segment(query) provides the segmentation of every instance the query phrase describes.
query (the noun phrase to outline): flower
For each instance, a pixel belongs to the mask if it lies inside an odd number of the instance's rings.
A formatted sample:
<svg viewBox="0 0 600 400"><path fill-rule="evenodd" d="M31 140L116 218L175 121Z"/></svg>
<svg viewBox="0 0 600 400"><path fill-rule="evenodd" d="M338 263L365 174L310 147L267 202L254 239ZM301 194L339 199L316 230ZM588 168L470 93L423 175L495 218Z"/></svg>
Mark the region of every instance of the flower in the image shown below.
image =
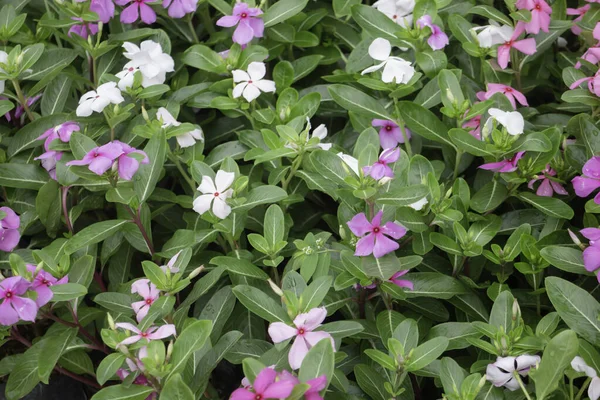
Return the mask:
<svg viewBox="0 0 600 400"><path fill-rule="evenodd" d="M572 33L576 35L580 35L582 30L575 22L577 22L581 21L586 13L590 9L591 5L587 4L583 6L578 8L567 8L566 13L568 15L577 15L577 16L573 21L574 23L571 28Z"/></svg>
<svg viewBox="0 0 600 400"><path fill-rule="evenodd" d="M424 206L428 204L428 201L426 197L421 198L423 199L418 200L418 201L408 205L410 207L417 211L422 210Z"/></svg>
<svg viewBox="0 0 600 400"><path fill-rule="evenodd" d="M134 325L130 323L116 323L116 327L117 327L136 333L122 341L117 345L127 345L135 343L143 339L145 339L149 341L154 340L159 340L176 334L175 325L171 324L167 324L162 326L158 328L156 326L148 328L144 333Z"/></svg>
<svg viewBox="0 0 600 400"><path fill-rule="evenodd" d="M124 67L122 71L118 72L115 76L119 78L118 86L121 91L126 91L127 88L131 88L133 86L136 72L140 69L132 66L128 67Z"/></svg>
<svg viewBox="0 0 600 400"><path fill-rule="evenodd" d="M270 80L263 79L266 73L266 68L264 63L260 62L253 62L248 65L247 72L242 70L234 70L232 71L234 83L238 83L233 90L233 98L238 98L242 96L249 102L250 102L259 97L261 92L275 92L276 90L275 83Z"/></svg>
<svg viewBox="0 0 600 400"><path fill-rule="evenodd" d="M404 143L405 139L401 129L395 122L389 120L377 119L373 119L371 123L373 127L380 127L379 132L380 143L382 148L385 149L396 147L398 143ZM405 129L406 136L409 140L411 137L411 132L407 128L403 128Z"/></svg>
<svg viewBox="0 0 600 400"><path fill-rule="evenodd" d="M569 89L574 89L578 87L582 83L587 81L588 90L597 96L600 96L600 69L594 76L590 77L585 77L577 80L570 85Z"/></svg>
<svg viewBox="0 0 600 400"><path fill-rule="evenodd" d="M600 283L600 271L597 270L600 268L600 229L596 228L586 228L581 230L580 229L580 233L589 240L589 245L583 252L583 256L584 266L587 271L591 272L595 272L597 274L597 278Z"/></svg>
<svg viewBox="0 0 600 400"><path fill-rule="evenodd" d="M600 156L594 156L584 164L582 171L583 175L573 178L572 182L576 195L580 197L587 197L596 189L600 187ZM594 201L596 204L600 204L600 192L595 196Z"/></svg>
<svg viewBox="0 0 600 400"><path fill-rule="evenodd" d="M48 150L37 157L33 160L40 160L43 168L46 169L51 179L56 180L57 178L56 171L56 167L57 163L62 157L62 152L52 150Z"/></svg>
<svg viewBox="0 0 600 400"><path fill-rule="evenodd" d="M540 356L533 356L524 354L517 357L498 357L495 363L491 364L488 364L486 371L486 377L495 387L505 387L512 391L519 389L519 382L514 378L513 373L517 372L523 377L527 376L531 367L536 365L540 360Z"/></svg>
<svg viewBox="0 0 600 400"><path fill-rule="evenodd" d="M133 176L137 171L139 167L140 161L129 155L136 154L142 158L141 163L148 164L149 160L145 152L136 149L123 142L117 141L113 141L91 150L80 160L74 160L65 164L68 166L81 166L88 165L90 170L98 175L102 175L111 168L116 159L118 162L118 173L120 178L126 180L131 180Z"/></svg>
<svg viewBox="0 0 600 400"><path fill-rule="evenodd" d="M472 28L472 32L476 37L480 47L485 48L490 48L496 45L501 44L509 40L513 34L514 31L512 27L508 25L504 25L500 26L496 21L489 20L490 25Z"/></svg>
<svg viewBox="0 0 600 400"><path fill-rule="evenodd" d="M214 215L221 219L225 219L231 212L231 208L225 201L232 196L234 191L230 187L234 181L235 173L219 170L216 174L215 180L205 174L202 178L202 181L197 190L203 194L193 200L193 209L201 215L208 211L212 207L212 211Z"/></svg>
<svg viewBox="0 0 600 400"><path fill-rule="evenodd" d="M390 178L394 177L393 170L387 165L390 163L394 163L399 159L400 155L400 149L396 147L397 148L390 148L383 151L379 157L378 161L371 166L367 166L363 167L363 171L365 175L370 175L374 180L379 180L385 176Z"/></svg>
<svg viewBox="0 0 600 400"><path fill-rule="evenodd" d="M488 111L490 117L486 123L488 126L492 123L493 119L506 128L507 133L512 136L516 136L522 134L524 131L524 118L520 113L516 111L508 112L495 108L490 108Z"/></svg>
<svg viewBox="0 0 600 400"><path fill-rule="evenodd" d="M149 160L147 154L143 151L135 148L125 143L118 141L113 141L113 143L120 145L122 150L122 154L118 158L118 173L120 178L126 180L130 181L139 168L140 163L144 164L148 164ZM141 160L140 162L137 158L130 155L137 154Z"/></svg>
<svg viewBox="0 0 600 400"><path fill-rule="evenodd" d="M187 14L195 12L197 7L197 0L163 0L162 6L165 8L169 7L168 11L168 15L173 18L181 18Z"/></svg>
<svg viewBox="0 0 600 400"><path fill-rule="evenodd" d="M463 122L462 128L470 128L469 133L474 137L479 140L481 140L481 115L477 115L471 119L464 123Z"/></svg>
<svg viewBox="0 0 600 400"><path fill-rule="evenodd" d="M515 154L512 158L503 160L499 162L490 163L484 164L478 167L479 168L496 172L507 173L516 171L518 167L517 165L519 160L522 158L525 152L523 151Z"/></svg>
<svg viewBox="0 0 600 400"><path fill-rule="evenodd" d="M116 3L121 6L124 6L130 3L132 4L122 11L120 17L120 21L124 23L130 24L136 21L141 17L142 21L147 24L153 24L156 20L156 14L152 8L146 3L152 0L115 0L115 4Z"/></svg>
<svg viewBox="0 0 600 400"><path fill-rule="evenodd" d="M166 72L174 72L174 60L169 54L163 53L162 48L160 44L151 40L146 40L140 43L140 47L130 42L124 42L123 47L126 51L122 54L130 60L124 67L128 69L131 67L139 69L142 74L142 87L146 88L155 85L164 83L166 79Z"/></svg>
<svg viewBox="0 0 600 400"><path fill-rule="evenodd" d="M532 34L539 34L540 29L548 34L551 16L552 12L552 8L543 0L517 0L516 5L517 9L521 10L525 9L531 11L531 20L525 24L526 32Z"/></svg>
<svg viewBox="0 0 600 400"><path fill-rule="evenodd" d="M327 310L323 307L312 309L306 313L299 314L293 321L295 328L280 322L274 322L269 325L268 332L274 343L279 343L294 337L296 337L289 352L288 359L290 365L293 370L299 369L309 349L322 340L327 339L331 341L332 347L334 347L334 341L330 334L324 331L313 331L320 326L327 316Z"/></svg>
<svg viewBox="0 0 600 400"><path fill-rule="evenodd" d="M320 376L309 380L304 383L310 385L310 387L304 394L306 400L322 400L324 399L320 396L320 392L326 388L327 384L327 378L325 374Z"/></svg>
<svg viewBox="0 0 600 400"><path fill-rule="evenodd" d="M169 273L177 273L181 270L177 267L175 267L175 263L176 263L181 251L180 251L172 257L168 262L167 265L160 266L161 270L166 273L168 269Z"/></svg>
<svg viewBox="0 0 600 400"><path fill-rule="evenodd" d="M357 214L348 222L348 226L354 235L361 238L356 245L355 256L366 256L373 254L375 258L379 258L398 249L399 244L387 237L389 236L396 240L402 238L407 232L406 228L400 225L390 221L382 225L381 223L383 212L379 211L370 223L364 213Z"/></svg>
<svg viewBox="0 0 600 400"><path fill-rule="evenodd" d="M25 111L24 107L20 104L18 104L12 113L12 115L10 111L5 114L5 117L9 122L13 120L13 119L18 120L23 114L24 116ZM40 94L33 97L27 97L26 95L26 102L27 106L31 108L32 105L40 98L41 98L41 94Z"/></svg>
<svg viewBox="0 0 600 400"><path fill-rule="evenodd" d="M588 377L591 378L591 381L588 388L588 397L592 400L598 400L600 397L600 377L597 376L596 370L588 365L582 357L576 356L571 362L571 366L575 371L583 373Z"/></svg>
<svg viewBox="0 0 600 400"><path fill-rule="evenodd" d="M600 60L600 47L592 47L587 49L585 53L581 56L581 60L582 59L593 64L597 64ZM578 60L574 67L578 70L581 66L581 62L579 61Z"/></svg>
<svg viewBox="0 0 600 400"><path fill-rule="evenodd" d="M414 283L408 280L400 279L399 278L405 275L410 271L408 270L403 270L394 274L389 280L389 281L402 288L407 288L413 291L414 287Z"/></svg>
<svg viewBox="0 0 600 400"><path fill-rule="evenodd" d="M68 34L70 37L72 34L76 34L86 40L90 35L95 35L98 31L98 24L90 22L85 22L82 18L76 17L71 17L72 20L80 21L80 24L74 25L69 29Z"/></svg>
<svg viewBox="0 0 600 400"><path fill-rule="evenodd" d="M176 136L176 139L180 147L184 148L189 147L195 145L196 141L204 141L203 130L199 127L193 130ZM180 126L182 122L178 122L169 112L166 108L160 107L157 111L156 115L158 120L162 121L162 128L167 128L173 126Z"/></svg>
<svg viewBox="0 0 600 400"><path fill-rule="evenodd" d="M373 5L373 7L380 11L399 25L405 28L409 28L412 26L413 18L412 12L413 12L415 5L415 0L378 0Z"/></svg>
<svg viewBox="0 0 600 400"><path fill-rule="evenodd" d="M80 98L78 106L76 110L76 115L80 117L86 117L91 115L94 111L100 113L110 104L119 104L125 100L115 82L108 82L99 86L96 91L93 90L86 93Z"/></svg>
<svg viewBox="0 0 600 400"><path fill-rule="evenodd" d="M40 136L36 140L46 139L45 144L47 150L48 150L47 146L54 140L58 138L65 143L69 143L72 132L80 131L80 127L78 123L70 121L56 126L47 130Z"/></svg>
<svg viewBox="0 0 600 400"><path fill-rule="evenodd" d="M105 23L109 22L112 17L113 17L115 12L115 8L114 4L112 0L91 0L90 7L90 11L97 13L99 17L99 20Z"/></svg>
<svg viewBox="0 0 600 400"><path fill-rule="evenodd" d="M49 273L43 270L39 270L36 275L37 269L35 265L27 264L27 270L33 274L33 279L31 283L30 289L34 290L37 294L37 297L35 301L37 307L41 307L48 303L53 298L53 293L49 286L65 284L68 283L68 276L66 275L62 278L60 280L56 278Z"/></svg>
<svg viewBox="0 0 600 400"><path fill-rule="evenodd" d="M0 251L11 252L18 244L21 236L19 232L20 222L19 216L9 207L0 207Z"/></svg>
<svg viewBox="0 0 600 400"><path fill-rule="evenodd" d="M289 397L295 385L294 381L285 379L276 381L277 373L273 368L265 367L256 377L252 386L252 389L246 388L237 388L231 395L230 400L254 400L258 399L262 400L271 399L283 399Z"/></svg>
<svg viewBox="0 0 600 400"><path fill-rule="evenodd" d="M5 51L1 51L0 49L0 63L6 63L8 59L8 55ZM0 94L4 92L5 86L5 80L0 79ZM5 73L5 72L0 66L0 73Z"/></svg>
<svg viewBox="0 0 600 400"><path fill-rule="evenodd" d="M381 80L385 83L391 83L395 81L398 84L402 83L406 84L411 80L415 73L415 70L411 63L399 57L391 56L391 43L387 40L382 38L378 38L373 41L369 47L368 52L371 58L382 63L369 67L362 71L362 75L383 69Z"/></svg>
<svg viewBox="0 0 600 400"><path fill-rule="evenodd" d="M417 20L416 24L420 29L424 29L426 27L430 28L431 34L427 41L429 45L432 50L438 50L442 49L449 44L449 40L447 35L443 32L439 26L432 23L432 19L430 15L425 15Z"/></svg>
<svg viewBox="0 0 600 400"><path fill-rule="evenodd" d="M237 25L233 35L232 40L236 43L243 45L247 44L255 37L259 38L263 37L264 27L264 21L256 16L263 14L259 8L250 8L246 3L240 2L235 5L231 16L222 16L216 23L217 26L226 27L232 27Z"/></svg>
<svg viewBox="0 0 600 400"><path fill-rule="evenodd" d="M157 288L149 279L139 279L132 284L131 289L132 294L138 293L143 299L142 301L135 302L131 304L132 307L136 313L136 318L138 323L142 321L147 314L151 305L159 298L160 291Z"/></svg>
<svg viewBox="0 0 600 400"><path fill-rule="evenodd" d="M306 144L312 138L318 138L319 141L324 140L327 136L328 131L324 123L320 125L312 131L312 136L310 133L311 127L310 119L306 116L307 124L305 130L307 131ZM314 145L307 148L319 147L323 150L327 151L332 147L332 143L318 143ZM298 151L299 147L297 143L288 142L284 147L293 149Z"/></svg>
<svg viewBox="0 0 600 400"><path fill-rule="evenodd" d="M348 167L358 176L360 175L359 171L358 160L355 158L349 155L340 152L336 154L338 155L337 156L341 158Z"/></svg>
<svg viewBox="0 0 600 400"><path fill-rule="evenodd" d="M535 39L531 38L520 40L515 40L524 32L525 28L524 22L518 22L512 35L509 40L506 41L498 47L497 53L499 66L503 69L507 67L510 56L510 50L514 48L525 54L531 55L537 52Z"/></svg>
<svg viewBox="0 0 600 400"><path fill-rule="evenodd" d="M536 181L541 180L542 182L539 186L536 192L537 196L552 197L554 192L563 195L568 195L568 193L561 184L557 182L550 179L550 177L553 177L557 175L556 171L551 168L549 164L548 164L545 169L542 173L542 175L536 175L533 179L529 181L528 185L529 189L533 190L533 186Z"/></svg>
<svg viewBox="0 0 600 400"><path fill-rule="evenodd" d="M7 326L17 323L20 320L34 322L37 314L38 307L34 301L26 297L21 297L28 289L31 283L19 276L15 276L7 278L0 282L0 299L4 299L0 307L0 324Z"/></svg>
<svg viewBox="0 0 600 400"><path fill-rule="evenodd" d="M525 96L520 92L507 85L494 83L489 83L487 86L487 92L478 92L477 95L478 99L482 101L490 99L495 93L501 93L505 95L515 110L517 109L516 102L517 101L523 106L528 106L527 100Z"/></svg>

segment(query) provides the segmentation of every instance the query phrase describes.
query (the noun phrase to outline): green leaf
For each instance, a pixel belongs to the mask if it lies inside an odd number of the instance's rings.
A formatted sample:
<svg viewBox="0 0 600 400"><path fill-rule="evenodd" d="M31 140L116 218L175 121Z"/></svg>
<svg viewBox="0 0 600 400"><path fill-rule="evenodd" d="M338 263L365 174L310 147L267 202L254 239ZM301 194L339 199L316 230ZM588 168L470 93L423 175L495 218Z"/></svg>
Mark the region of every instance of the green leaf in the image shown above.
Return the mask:
<svg viewBox="0 0 600 400"><path fill-rule="evenodd" d="M456 146L459 149L467 153L477 156L483 157L488 156L493 157L494 153L489 149L485 142L477 139L464 129L453 128L449 132L449 136L452 141Z"/></svg>
<svg viewBox="0 0 600 400"><path fill-rule="evenodd" d="M347 337L352 336L363 331L364 330L364 326L358 322L354 321L337 321L322 325L319 329L330 333L333 337L337 339L341 339Z"/></svg>
<svg viewBox="0 0 600 400"><path fill-rule="evenodd" d="M451 358L445 357L441 360L440 378L446 395L453 393L457 395L461 393L460 389L461 385L464 380L466 376L466 372L461 368L459 364Z"/></svg>
<svg viewBox="0 0 600 400"><path fill-rule="evenodd" d="M265 214L264 223L263 230L264 228L264 236L271 249L275 248L276 244L284 240L285 233L284 216L283 212L278 205L271 205L267 210Z"/></svg>
<svg viewBox="0 0 600 400"><path fill-rule="evenodd" d="M376 204L384 204L396 206L396 207L407 206L421 200L429 194L429 188L424 185L412 185L407 187L392 190L377 198L376 200Z"/></svg>
<svg viewBox="0 0 600 400"><path fill-rule="evenodd" d="M552 339L545 348L539 367L530 374L535 383L536 397L537 400L544 400L553 392L558 388L559 382L562 381L565 369L570 366L571 361L578 353L579 343L576 332L569 330L561 332Z"/></svg>
<svg viewBox="0 0 600 400"><path fill-rule="evenodd" d="M124 386L126 385L114 385L103 389L96 393L90 400L143 400L155 391L152 387L136 385Z"/></svg>
<svg viewBox="0 0 600 400"><path fill-rule="evenodd" d="M64 249L66 254L71 254L80 249L93 244L98 243L122 229L125 224L130 223L128 220L110 220L93 224L85 228L73 236L68 242Z"/></svg>
<svg viewBox="0 0 600 400"><path fill-rule="evenodd" d="M211 259L210 263L224 268L232 273L242 276L263 280L269 279L268 274L250 262L244 259L240 259L233 257L218 256Z"/></svg>
<svg viewBox="0 0 600 400"><path fill-rule="evenodd" d="M194 400L195 398L194 394L190 388L186 384L183 380L180 374L175 374L168 380L162 389L160 395L159 400Z"/></svg>
<svg viewBox="0 0 600 400"><path fill-rule="evenodd" d="M445 351L450 341L444 337L439 337L430 340L422 344L415 348L406 364L406 370L410 372L418 371L431 363L439 357Z"/></svg>
<svg viewBox="0 0 600 400"><path fill-rule="evenodd" d="M263 19L265 28L275 25L292 17L302 11L308 3L308 0L280 0L269 7L263 15Z"/></svg>
<svg viewBox="0 0 600 400"><path fill-rule="evenodd" d="M505 185L494 179L485 185L472 197L470 206L474 210L480 213L484 213L492 210L499 206L506 199L508 192Z"/></svg>
<svg viewBox="0 0 600 400"><path fill-rule="evenodd" d="M312 283L304 290L300 299L303 311L307 312L312 309L320 306L323 300L327 294L331 286L333 281L333 277L329 276L321 276L321 277L314 279Z"/></svg>
<svg viewBox="0 0 600 400"><path fill-rule="evenodd" d="M185 51L182 61L185 64L205 71L217 73L223 73L226 69L223 58L217 53L205 45L197 44Z"/></svg>
<svg viewBox="0 0 600 400"><path fill-rule="evenodd" d="M77 334L78 332L78 328L64 328L60 334L53 335L45 339L41 345L40 355L38 365L38 374L41 381L48 384L50 375L59 359L70 343ZM52 286L53 288L58 286Z"/></svg>
<svg viewBox="0 0 600 400"><path fill-rule="evenodd" d="M403 120L411 131L427 139L447 145L455 149L455 145L450 140L448 136L448 129L445 124L440 121L432 112L417 104L405 101L403 102L399 102L397 107Z"/></svg>
<svg viewBox="0 0 600 400"><path fill-rule="evenodd" d="M283 308L270 297L260 290L254 287L246 285L238 285L233 288L233 291L238 300L250 311L269 322L280 322L287 323L289 322L289 318Z"/></svg>
<svg viewBox="0 0 600 400"><path fill-rule="evenodd" d="M134 188L140 202L146 201L151 195L155 188L161 173L165 161L167 150L167 141L162 133L153 136L144 149L144 151L148 156L149 160L149 164L141 164L137 172L134 176L133 181Z"/></svg>
<svg viewBox="0 0 600 400"><path fill-rule="evenodd" d="M509 290L503 291L496 297L490 315L489 324L498 328L503 327L505 332L510 332L513 327L513 312L512 312L515 301L515 299Z"/></svg>
<svg viewBox="0 0 600 400"><path fill-rule="evenodd" d="M350 9L355 5L361 4L361 0L333 0L332 4L334 12L336 18L347 17L345 16L351 15L352 10Z"/></svg>
<svg viewBox="0 0 600 400"><path fill-rule="evenodd" d="M390 40L397 40L395 33L401 30L401 27L380 11L368 5L358 4L351 8L352 17L363 29L366 32L372 37L377 38L379 37Z"/></svg>
<svg viewBox="0 0 600 400"><path fill-rule="evenodd" d="M38 190L48 181L48 172L37 165L13 163L0 164L0 186L4 186L8 188L14 188Z"/></svg>
<svg viewBox="0 0 600 400"><path fill-rule="evenodd" d="M71 87L72 81L68 76L63 74L53 79L44 91L41 103L41 111L43 116L53 116L62 112L66 103Z"/></svg>
<svg viewBox="0 0 600 400"><path fill-rule="evenodd" d="M328 92L336 103L347 110L367 117L387 120L391 119L384 107L376 100L361 91L350 86L336 84L328 86ZM370 8L372 7L364 6Z"/></svg>
<svg viewBox="0 0 600 400"><path fill-rule="evenodd" d="M358 384L363 391L373 400L388 400L390 396L384 389L385 381L380 373L377 372L369 366L362 364L354 366L354 372Z"/></svg>
<svg viewBox="0 0 600 400"><path fill-rule="evenodd" d="M441 92L441 96L444 106L450 109L453 109L455 105L460 107L464 101L464 96L461 89L459 81L454 73L449 70L441 70L438 75L438 82ZM450 95L452 98L451 100Z"/></svg>
<svg viewBox="0 0 600 400"><path fill-rule="evenodd" d="M124 314L129 315L133 314L133 309L131 308L131 304L133 301L132 297L128 294L112 292L104 292L99 294L94 298L94 302L111 311Z"/></svg>
<svg viewBox="0 0 600 400"><path fill-rule="evenodd" d="M20 76L21 79L26 78L31 74L24 72L31 68L40 58L45 49L45 45L41 43L37 43L24 48L21 54L22 58L19 64L19 70L20 74L26 73L26 76Z"/></svg>
<svg viewBox="0 0 600 400"><path fill-rule="evenodd" d="M543 258L553 266L567 272L584 275L588 273L584 265L582 251L578 249L560 246L548 246L541 249L540 253Z"/></svg>
<svg viewBox="0 0 600 400"><path fill-rule="evenodd" d="M41 350L40 341L30 348L20 357L16 366L11 372L8 378L5 391L6 399L9 400L16 400L21 399L35 388L35 387L40 381L38 375L39 355L40 357Z"/></svg>
<svg viewBox="0 0 600 400"><path fill-rule="evenodd" d="M317 150L310 153L310 158L315 170L319 171L319 175L343 187L347 185L345 179L350 174L348 166L347 168L342 160L342 159L331 152L321 150Z"/></svg>
<svg viewBox="0 0 600 400"><path fill-rule="evenodd" d="M100 363L97 369L96 378L99 384L103 385L115 375L118 370L123 364L126 358L124 354L118 353L112 353L105 357Z"/></svg>
<svg viewBox="0 0 600 400"><path fill-rule="evenodd" d="M398 258L393 253L379 258L371 257L362 257L362 269L368 276L377 278L384 281L389 279L394 274L402 269L402 266Z"/></svg>
<svg viewBox="0 0 600 400"><path fill-rule="evenodd" d="M269 185L262 185L251 190L247 195L246 202L236 207L232 207L232 211L246 211L263 204L275 203L284 199L287 197L287 192L280 187Z"/></svg>
<svg viewBox="0 0 600 400"><path fill-rule="evenodd" d="M501 23L502 24L512 26L513 24L510 18L506 17L503 13L492 7L483 5L478 5L470 8L468 13L472 14L476 14L484 17Z"/></svg>
<svg viewBox="0 0 600 400"><path fill-rule="evenodd" d="M66 284L54 285L50 287L53 293L52 302L66 301L76 299L87 294L87 288L81 284L75 283L64 283Z"/></svg>
<svg viewBox="0 0 600 400"><path fill-rule="evenodd" d="M203 320L196 320L188 325L178 337L174 344L170 363L172 367L171 371L168 377L171 377L184 369L187 362L193 353L201 349L205 344L210 335L212 329L212 325L211 321Z"/></svg>
<svg viewBox="0 0 600 400"><path fill-rule="evenodd" d="M532 205L545 214L555 218L561 218L569 220L574 217L574 212L572 208L560 199L535 195L529 192L523 192L518 195L519 198L525 202Z"/></svg>
<svg viewBox="0 0 600 400"><path fill-rule="evenodd" d="M323 375L327 375L327 382L331 382L333 375L335 362L334 351L331 340L327 338L321 340L309 350L302 362L298 375L301 382L306 382L311 379L316 378Z"/></svg>
<svg viewBox="0 0 600 400"><path fill-rule="evenodd" d="M419 272L415 273L409 273L404 278L414 283L414 290L407 290L406 292L407 298L422 297L427 297L443 299L448 299L457 295L468 293L467 289L460 281L453 277L436 272Z"/></svg>

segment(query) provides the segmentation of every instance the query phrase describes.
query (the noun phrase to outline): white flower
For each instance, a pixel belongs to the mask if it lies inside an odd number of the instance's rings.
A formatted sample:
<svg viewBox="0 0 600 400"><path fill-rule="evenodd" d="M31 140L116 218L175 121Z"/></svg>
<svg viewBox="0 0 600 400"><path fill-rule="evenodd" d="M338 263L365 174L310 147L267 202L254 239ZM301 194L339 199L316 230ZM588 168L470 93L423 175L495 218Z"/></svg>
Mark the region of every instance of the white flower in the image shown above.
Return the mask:
<svg viewBox="0 0 600 400"><path fill-rule="evenodd" d="M585 373L585 375L592 379L590 384L588 388L588 395L591 400L597 400L600 396L600 380L595 369L591 367L585 362L583 358L576 356L571 362L571 366L575 371Z"/></svg>
<svg viewBox="0 0 600 400"><path fill-rule="evenodd" d="M242 70L234 70L232 71L234 82L238 83L233 90L233 98L238 98L242 95L249 103L260 96L261 92L275 92L276 89L274 81L263 79L266 73L266 68L264 63L260 62L253 62L248 65L247 72Z"/></svg>
<svg viewBox="0 0 600 400"><path fill-rule="evenodd" d="M348 167L358 176L360 176L359 172L359 168L358 161L357 159L349 155L348 155L341 152L337 153L337 156L341 158Z"/></svg>
<svg viewBox="0 0 600 400"><path fill-rule="evenodd" d="M399 57L390 56L391 52L391 45L388 40L381 38L376 38L371 44L368 51L370 56L374 59L382 62L379 64L368 68L362 71L362 75L376 71L383 68L382 81L386 83L396 82L405 84L409 82L415 73L415 70L411 63Z"/></svg>
<svg viewBox="0 0 600 400"><path fill-rule="evenodd" d="M321 140L326 139L328 131L324 123L315 128L312 132L312 135L309 133L306 138L307 143L313 136ZM316 145L310 147L318 147L325 151L329 150L333 145L329 143L317 143ZM297 150L299 146L295 143L287 143L284 147L293 149ZM310 119L306 116L307 124L305 129L310 133L311 127Z"/></svg>
<svg viewBox="0 0 600 400"><path fill-rule="evenodd" d="M490 129L490 125L492 120L496 120L500 124L505 127L507 131L510 135L515 136L522 134L524 130L524 119L522 115L517 111L506 112L496 108L490 108L488 111L490 118L486 122L485 127L486 131Z"/></svg>
<svg viewBox="0 0 600 400"><path fill-rule="evenodd" d="M477 27L471 29L472 33L476 36L480 47L485 48L490 48L495 45L504 43L510 40L513 34L514 30L511 26L505 25L500 26L496 21L489 20L490 25Z"/></svg>
<svg viewBox="0 0 600 400"><path fill-rule="evenodd" d="M424 197L416 202L409 205L409 207L413 208L413 209L418 211L423 209L424 206L428 204L428 201L426 197Z"/></svg>
<svg viewBox="0 0 600 400"><path fill-rule="evenodd" d="M373 7L380 11L399 25L405 28L411 28L413 21L413 15L412 15L415 5L415 0L379 0L373 4Z"/></svg>
<svg viewBox="0 0 600 400"><path fill-rule="evenodd" d="M229 188L233 183L235 174L230 172L219 170L216 175L214 183L210 176L203 176L202 181L198 189L202 194L193 201L193 210L202 215L211 208L211 203L213 212L218 218L225 219L231 212L231 207L226 203L226 199L232 197L233 190Z"/></svg>
<svg viewBox="0 0 600 400"><path fill-rule="evenodd" d="M203 130L199 127L193 130L176 136L176 139L179 145L183 148L193 146L197 140L204 141ZM162 121L162 128L167 128L173 126L180 126L181 122L177 121L169 112L166 108L160 107L157 111L156 116L158 120Z"/></svg>
<svg viewBox="0 0 600 400"><path fill-rule="evenodd" d="M0 51L0 63L6 63L8 58L8 54L6 52L2 51ZM5 86L5 80L0 80L0 94L4 92ZM1 68L0 67L0 72L4 73L5 71Z"/></svg>
<svg viewBox="0 0 600 400"><path fill-rule="evenodd" d="M125 68L139 68L142 74L142 87L146 88L150 86L164 83L166 79L166 72L174 72L174 60L169 54L163 53L162 48L160 44L151 40L146 40L141 43L140 47L130 42L126 42L122 45L126 51L122 54L127 58L132 60L125 65Z"/></svg>
<svg viewBox="0 0 600 400"><path fill-rule="evenodd" d="M540 360L540 356L522 355L517 357L498 357L495 363L491 364L488 364L486 371L486 379L492 383L495 387L505 387L512 391L519 389L519 384L512 374L516 371L522 376L527 376L530 368L536 365Z"/></svg>
<svg viewBox="0 0 600 400"><path fill-rule="evenodd" d="M99 86L96 91L90 91L86 93L80 98L79 105L76 110L76 115L85 117L91 115L94 111L99 113L103 112L104 108L110 104L118 104L124 101L120 91L115 82L108 82Z"/></svg>
<svg viewBox="0 0 600 400"><path fill-rule="evenodd" d="M128 88L132 87L134 82L135 74L139 69L131 66L130 67L126 67L120 72L115 75L119 78L118 86L121 91L125 91Z"/></svg>

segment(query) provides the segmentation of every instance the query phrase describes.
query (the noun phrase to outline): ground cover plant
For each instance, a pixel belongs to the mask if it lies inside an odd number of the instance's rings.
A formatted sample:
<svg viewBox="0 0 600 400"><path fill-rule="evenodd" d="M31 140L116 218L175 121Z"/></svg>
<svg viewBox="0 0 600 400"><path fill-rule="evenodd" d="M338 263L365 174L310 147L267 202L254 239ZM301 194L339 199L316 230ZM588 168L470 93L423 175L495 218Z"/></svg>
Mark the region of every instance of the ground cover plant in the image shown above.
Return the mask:
<svg viewBox="0 0 600 400"><path fill-rule="evenodd" d="M40 385L66 381L83 385L85 397L97 400L289 399L462 400L600 399L600 220L600 22L598 1L326 0L251 0L236 3L225 0L0 0L0 26L0 371L7 400L21 399Z"/></svg>

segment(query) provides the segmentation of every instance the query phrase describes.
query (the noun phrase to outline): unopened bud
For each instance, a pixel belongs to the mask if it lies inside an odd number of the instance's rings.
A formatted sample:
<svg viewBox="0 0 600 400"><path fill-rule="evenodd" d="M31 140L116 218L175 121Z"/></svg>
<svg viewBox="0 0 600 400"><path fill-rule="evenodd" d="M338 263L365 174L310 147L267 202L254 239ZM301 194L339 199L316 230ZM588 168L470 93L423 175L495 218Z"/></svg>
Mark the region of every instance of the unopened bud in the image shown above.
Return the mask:
<svg viewBox="0 0 600 400"><path fill-rule="evenodd" d="M201 266L195 269L189 274L188 279L192 279L199 275L205 269L204 265Z"/></svg>
<svg viewBox="0 0 600 400"><path fill-rule="evenodd" d="M130 353L128 349L125 345L120 344L117 346L117 350L126 355L129 355Z"/></svg>
<svg viewBox="0 0 600 400"><path fill-rule="evenodd" d="M268 279L268 282L271 288L278 296L283 297L284 295L283 291L270 279Z"/></svg>
<svg viewBox="0 0 600 400"><path fill-rule="evenodd" d="M169 362L171 356L173 351L173 341L171 340L168 345L166 353L166 357L165 361L168 362Z"/></svg>
<svg viewBox="0 0 600 400"><path fill-rule="evenodd" d="M108 314L107 312L107 318L110 329L115 330L116 330L116 326L114 320L109 312Z"/></svg>
<svg viewBox="0 0 600 400"><path fill-rule="evenodd" d="M446 88L446 96L451 103L455 104L456 100L452 92L449 88Z"/></svg>
<svg viewBox="0 0 600 400"><path fill-rule="evenodd" d="M145 107L142 106L141 109L142 115L144 119L146 122L150 122L150 119L146 110Z"/></svg>
<svg viewBox="0 0 600 400"><path fill-rule="evenodd" d="M6 279L2 274L0 271L0 281L4 280L5 279Z"/></svg>
<svg viewBox="0 0 600 400"><path fill-rule="evenodd" d="M378 182L378 184L382 186L386 184L392 180L392 178L390 177L385 177L381 178Z"/></svg>
<svg viewBox="0 0 600 400"><path fill-rule="evenodd" d="M22 63L24 56L24 52L21 52L17 57L15 61L16 61L16 65L20 65Z"/></svg>
<svg viewBox="0 0 600 400"><path fill-rule="evenodd" d="M575 233L573 232L569 229L567 229L570 237L574 243L575 244L581 248L583 250L585 249L585 245L581 243L581 242Z"/></svg>
<svg viewBox="0 0 600 400"><path fill-rule="evenodd" d="M342 240L345 240L347 236L346 233L346 231L343 225L339 225L339 234Z"/></svg>
<svg viewBox="0 0 600 400"><path fill-rule="evenodd" d="M501 347L502 349L506 349L508 347L508 343L507 342L506 337L502 336L500 340Z"/></svg>
<svg viewBox="0 0 600 400"><path fill-rule="evenodd" d="M36 275L42 270L44 265L43 261L41 262L37 265L35 272L35 276Z"/></svg>
<svg viewBox="0 0 600 400"><path fill-rule="evenodd" d="M483 375L478 384L477 388L477 392L479 392L483 387L486 384L487 380L487 376L485 375Z"/></svg>
<svg viewBox="0 0 600 400"><path fill-rule="evenodd" d="M519 317L520 313L520 308L517 300L516 299L513 301L512 310L512 317L513 321L517 319Z"/></svg>

